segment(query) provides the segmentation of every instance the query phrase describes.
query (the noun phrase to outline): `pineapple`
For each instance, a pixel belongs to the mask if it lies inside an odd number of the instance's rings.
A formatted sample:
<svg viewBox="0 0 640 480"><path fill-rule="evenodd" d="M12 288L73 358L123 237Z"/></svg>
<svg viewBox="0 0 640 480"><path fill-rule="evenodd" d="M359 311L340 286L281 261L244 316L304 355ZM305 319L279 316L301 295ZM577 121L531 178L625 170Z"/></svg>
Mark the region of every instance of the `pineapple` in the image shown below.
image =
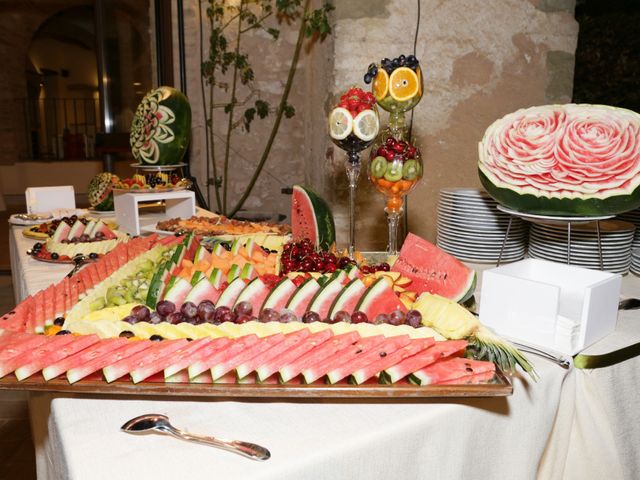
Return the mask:
<svg viewBox="0 0 640 480"><path fill-rule="evenodd" d="M422 315L422 325L432 328L448 339L466 339L469 343L469 347L478 359L484 359L494 362L504 371L514 371L517 364L535 380L539 377L533 367L523 354L515 347L494 333L480 322L472 313L457 303L441 296L423 292L411 308L418 310Z"/></svg>

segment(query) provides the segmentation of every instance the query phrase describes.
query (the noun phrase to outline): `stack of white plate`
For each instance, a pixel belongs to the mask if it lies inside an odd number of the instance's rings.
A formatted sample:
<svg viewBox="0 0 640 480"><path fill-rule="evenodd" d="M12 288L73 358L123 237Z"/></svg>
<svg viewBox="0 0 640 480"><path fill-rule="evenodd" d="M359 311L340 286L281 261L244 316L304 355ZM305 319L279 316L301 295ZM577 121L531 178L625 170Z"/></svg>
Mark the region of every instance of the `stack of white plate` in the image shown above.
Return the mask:
<svg viewBox="0 0 640 480"><path fill-rule="evenodd" d="M600 221L600 237L601 241L603 266L606 271L623 274L628 273L631 263L631 250L635 228L632 223L617 220ZM528 253L531 258L536 258L563 263L567 263L568 237L566 224L552 224L532 223L529 236L529 248ZM571 224L571 264L582 267L596 269L600 269L599 252L596 224L592 222L583 224Z"/></svg>
<svg viewBox="0 0 640 480"><path fill-rule="evenodd" d="M497 202L482 190L469 188L451 188L441 190L438 203L437 238L437 245L445 251L464 261L480 263L497 263L509 223L510 215L497 210ZM502 262L510 262L522 259L525 255L528 225L519 218L513 217L512 223L502 256Z"/></svg>
<svg viewBox="0 0 640 480"><path fill-rule="evenodd" d="M636 275L640 275L640 208L635 210L618 215L618 219L629 222L634 224L636 228L633 242L632 243L632 259L630 271Z"/></svg>

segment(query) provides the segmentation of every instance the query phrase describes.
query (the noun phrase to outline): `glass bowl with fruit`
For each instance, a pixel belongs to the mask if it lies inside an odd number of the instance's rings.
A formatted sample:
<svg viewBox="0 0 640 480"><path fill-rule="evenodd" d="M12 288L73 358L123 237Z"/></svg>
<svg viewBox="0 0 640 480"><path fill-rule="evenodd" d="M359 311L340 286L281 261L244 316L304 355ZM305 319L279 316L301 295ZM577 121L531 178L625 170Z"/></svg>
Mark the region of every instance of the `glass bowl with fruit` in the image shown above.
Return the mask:
<svg viewBox="0 0 640 480"><path fill-rule="evenodd" d="M331 110L328 116L329 135L334 143L348 154L345 165L349 186L349 253L352 257L355 250L355 202L356 190L360 172L360 152L370 146L376 138L379 132L380 123L375 98L371 92L367 92L357 87L352 87L340 97L339 101Z"/></svg>

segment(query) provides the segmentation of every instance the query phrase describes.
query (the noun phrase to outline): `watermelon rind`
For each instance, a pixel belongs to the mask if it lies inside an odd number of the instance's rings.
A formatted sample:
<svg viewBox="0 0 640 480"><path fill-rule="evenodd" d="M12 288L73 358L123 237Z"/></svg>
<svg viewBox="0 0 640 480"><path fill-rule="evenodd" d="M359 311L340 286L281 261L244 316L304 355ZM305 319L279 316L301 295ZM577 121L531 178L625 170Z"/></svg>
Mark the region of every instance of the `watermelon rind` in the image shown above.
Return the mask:
<svg viewBox="0 0 640 480"><path fill-rule="evenodd" d="M335 225L332 213L328 204L316 193L307 187L299 185L294 185L292 199L292 211L291 216L293 240L301 240L307 237L314 243L316 247L327 251L335 242Z"/></svg>
<svg viewBox="0 0 640 480"><path fill-rule="evenodd" d="M590 216L613 215L633 210L640 207L640 186L627 195L614 195L602 198L591 197L579 198L538 196L533 194L520 192L514 189L495 186L483 172L479 170L480 181L491 197L501 204L515 211L530 214L554 216Z"/></svg>
<svg viewBox="0 0 640 480"><path fill-rule="evenodd" d="M366 290L366 286L364 284L359 278L355 278L348 283L338 295L335 299L329 311L328 318L333 319L338 311L343 310L344 305L350 300L351 300L356 296L360 299Z"/></svg>

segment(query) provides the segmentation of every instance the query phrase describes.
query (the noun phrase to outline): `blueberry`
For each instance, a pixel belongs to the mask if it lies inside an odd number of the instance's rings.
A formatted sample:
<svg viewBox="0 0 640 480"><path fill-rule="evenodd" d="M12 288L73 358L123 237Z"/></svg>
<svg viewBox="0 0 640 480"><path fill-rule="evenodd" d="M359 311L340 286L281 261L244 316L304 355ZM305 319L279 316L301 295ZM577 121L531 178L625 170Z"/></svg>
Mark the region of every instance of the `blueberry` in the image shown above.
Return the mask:
<svg viewBox="0 0 640 480"><path fill-rule="evenodd" d="M125 330L120 332L119 337L126 338L130 338L135 336L134 333L128 330Z"/></svg>
<svg viewBox="0 0 640 480"><path fill-rule="evenodd" d="M165 339L160 335L156 334L149 336L149 340L154 341L161 341Z"/></svg>
<svg viewBox="0 0 640 480"><path fill-rule="evenodd" d="M61 330L57 332L56 335L67 335L72 333L71 331L67 330Z"/></svg>
<svg viewBox="0 0 640 480"><path fill-rule="evenodd" d="M57 260L59 257L59 255L55 252L51 254L51 259L53 260Z"/></svg>
<svg viewBox="0 0 640 480"><path fill-rule="evenodd" d="M58 317L53 321L53 325L59 326L63 326L65 319L64 317Z"/></svg>
<svg viewBox="0 0 640 480"><path fill-rule="evenodd" d="M365 84L370 84L373 79L372 75L370 73L366 73L368 74L365 74L363 79Z"/></svg>
<svg viewBox="0 0 640 480"><path fill-rule="evenodd" d="M33 246L33 250L41 250L43 246L43 244L39 242L36 242Z"/></svg>
<svg viewBox="0 0 640 480"><path fill-rule="evenodd" d="M93 252L89 254L89 258L92 259L96 259L98 258L98 254L94 252Z"/></svg>

